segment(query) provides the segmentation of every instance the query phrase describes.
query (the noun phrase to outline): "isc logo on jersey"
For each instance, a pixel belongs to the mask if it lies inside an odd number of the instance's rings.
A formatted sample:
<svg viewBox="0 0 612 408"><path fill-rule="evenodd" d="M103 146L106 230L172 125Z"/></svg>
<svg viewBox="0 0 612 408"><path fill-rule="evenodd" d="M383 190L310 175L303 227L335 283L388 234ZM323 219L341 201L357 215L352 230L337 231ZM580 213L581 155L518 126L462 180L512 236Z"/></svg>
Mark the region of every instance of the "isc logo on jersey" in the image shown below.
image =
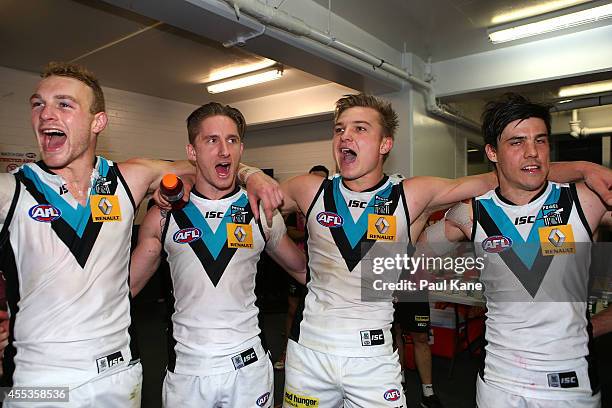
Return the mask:
<svg viewBox="0 0 612 408"><path fill-rule="evenodd" d="M174 242L181 244L187 244L197 240L201 238L202 234L201 230L199 228L191 227L189 228L181 229L174 234L173 237Z"/></svg>
<svg viewBox="0 0 612 408"><path fill-rule="evenodd" d="M502 252L508 249L512 246L512 240L508 237L502 235L493 236L489 237L482 242L482 247L486 252L493 253L497 253Z"/></svg>
<svg viewBox="0 0 612 408"><path fill-rule="evenodd" d="M47 204L42 204L31 207L29 211L29 216L33 219L39 222L51 222L57 219L61 216L61 211L57 208L51 205Z"/></svg>
<svg viewBox="0 0 612 408"><path fill-rule="evenodd" d="M384 399L388 401L396 401L400 399L401 398L401 394L399 390L397 389L389 389L391 390L387 390L384 394Z"/></svg>
<svg viewBox="0 0 612 408"><path fill-rule="evenodd" d="M317 214L317 222L321 225L325 227L332 228L341 227L343 224L343 218L339 215L335 213L331 212L321 212Z"/></svg>
<svg viewBox="0 0 612 408"><path fill-rule="evenodd" d="M270 397L270 393L268 392L265 393L258 398L256 402L257 406L262 407L269 401Z"/></svg>

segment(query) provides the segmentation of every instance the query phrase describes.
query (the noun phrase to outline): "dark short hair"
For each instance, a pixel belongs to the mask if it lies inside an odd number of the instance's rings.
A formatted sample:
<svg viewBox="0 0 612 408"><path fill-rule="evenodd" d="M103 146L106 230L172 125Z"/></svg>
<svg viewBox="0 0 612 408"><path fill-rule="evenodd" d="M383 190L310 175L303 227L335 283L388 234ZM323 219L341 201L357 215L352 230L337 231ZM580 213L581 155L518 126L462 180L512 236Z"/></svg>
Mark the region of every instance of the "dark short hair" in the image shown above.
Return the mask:
<svg viewBox="0 0 612 408"><path fill-rule="evenodd" d="M329 175L329 171L325 166L321 165L314 165L309 171L309 173L318 172L324 172L326 175L327 178Z"/></svg>
<svg viewBox="0 0 612 408"><path fill-rule="evenodd" d="M246 127L246 122L244 117L239 110L228 105L223 105L216 102L211 102L201 106L192 112L187 119L187 126L189 139L189 143L193 144L198 133L199 133L201 122L210 117L217 116L226 116L235 122L241 140L243 140Z"/></svg>
<svg viewBox="0 0 612 408"><path fill-rule="evenodd" d="M93 101L89 109L92 114L105 111L105 101L103 92L99 84L98 80L93 73L82 66L77 64L66 62L49 62L41 74L41 78L47 78L51 76L57 76L73 78L83 83L91 89L93 93Z"/></svg>
<svg viewBox="0 0 612 408"><path fill-rule="evenodd" d="M507 93L500 100L488 102L482 115L482 132L485 144L491 144L495 149L503 131L509 123L518 120L525 120L531 118L538 118L543 120L546 126L548 135L551 131L551 122L550 107L545 105L534 103L522 96L515 93Z"/></svg>
<svg viewBox="0 0 612 408"><path fill-rule="evenodd" d="M393 139L398 125L398 117L391 104L374 96L361 93L362 94L345 95L336 102L334 117L334 122L336 122L341 114L346 110L355 107L364 107L371 108L378 112L381 126L384 128L385 135Z"/></svg>

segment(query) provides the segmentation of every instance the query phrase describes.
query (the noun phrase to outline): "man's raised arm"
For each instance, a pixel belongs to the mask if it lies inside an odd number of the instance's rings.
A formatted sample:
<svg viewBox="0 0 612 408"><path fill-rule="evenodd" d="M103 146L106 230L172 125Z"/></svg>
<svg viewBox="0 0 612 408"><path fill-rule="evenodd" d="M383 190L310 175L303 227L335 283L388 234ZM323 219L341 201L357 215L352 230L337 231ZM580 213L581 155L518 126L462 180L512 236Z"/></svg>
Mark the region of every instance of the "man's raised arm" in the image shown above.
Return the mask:
<svg viewBox="0 0 612 408"><path fill-rule="evenodd" d="M612 171L608 168L591 162L583 161L574 161L570 162L559 162L551 163L548 179L552 181L565 183L569 182L582 181L599 196L608 206L612 205L612 193L610 190L612 187Z"/></svg>

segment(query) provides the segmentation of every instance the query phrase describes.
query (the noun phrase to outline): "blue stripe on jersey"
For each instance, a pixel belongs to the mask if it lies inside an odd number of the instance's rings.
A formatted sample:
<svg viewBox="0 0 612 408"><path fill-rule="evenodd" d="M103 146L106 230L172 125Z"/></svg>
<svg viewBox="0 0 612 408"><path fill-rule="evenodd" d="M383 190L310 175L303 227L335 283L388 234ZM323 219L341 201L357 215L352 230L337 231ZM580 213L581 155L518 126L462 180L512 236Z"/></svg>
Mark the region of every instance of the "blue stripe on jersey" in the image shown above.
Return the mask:
<svg viewBox="0 0 612 408"><path fill-rule="evenodd" d="M89 196L85 208L78 203L76 208L74 208L69 204L50 186L40 179L38 175L28 166L23 166L22 170L25 177L32 181L35 186L45 197L49 203L60 210L62 215L61 216L81 239L91 215L91 212L89 204Z"/></svg>
<svg viewBox="0 0 612 408"><path fill-rule="evenodd" d="M216 259L227 241L227 230L226 226L228 222L231 222L231 211L232 205L244 207L248 204L247 196L243 193L238 199L229 206L224 215L215 232L214 233L208 223L200 211L191 201L182 209L194 226L200 228L202 231L202 241L212 255L214 259Z"/></svg>
<svg viewBox="0 0 612 408"><path fill-rule="evenodd" d="M376 201L376 196L388 198L393 188L393 184L389 182L386 188L374 194L370 200L366 208L355 223L340 189L341 177L335 177L333 180L333 194L336 207L338 214L343 218L343 225L342 227L347 237L352 248L359 244L361 239L367 231L368 223L368 214L373 214Z"/></svg>
<svg viewBox="0 0 612 408"><path fill-rule="evenodd" d="M536 258L540 250L538 229L544 226L543 217L538 216L535 221L526 240L524 240L517 230L512 220L510 220L505 212L498 205L494 203L493 198L479 200L490 215L502 234L512 240L513 244L511 250L518 255L525 267L531 269ZM544 205L557 203L560 197L560 190L557 186L553 184L552 189L547 198Z"/></svg>

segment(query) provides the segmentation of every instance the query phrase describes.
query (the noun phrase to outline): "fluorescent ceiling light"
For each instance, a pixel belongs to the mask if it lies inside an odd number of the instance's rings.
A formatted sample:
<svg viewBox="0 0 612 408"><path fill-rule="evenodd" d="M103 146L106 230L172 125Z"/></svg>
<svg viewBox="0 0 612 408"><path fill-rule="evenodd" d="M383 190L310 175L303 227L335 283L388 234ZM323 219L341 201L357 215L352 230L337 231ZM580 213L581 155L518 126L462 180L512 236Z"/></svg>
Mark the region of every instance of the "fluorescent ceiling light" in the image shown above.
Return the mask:
<svg viewBox="0 0 612 408"><path fill-rule="evenodd" d="M246 64L242 64L231 66L226 66L220 69L213 70L209 77L203 80L202 82L210 82L217 81L228 78L248 73L273 66L278 63L275 61L267 58L260 61L254 63Z"/></svg>
<svg viewBox="0 0 612 408"><path fill-rule="evenodd" d="M597 7L534 22L512 27L502 27L494 28L489 30L489 40L495 44L519 39L540 34L554 31L573 27L612 17L612 3Z"/></svg>
<svg viewBox="0 0 612 408"><path fill-rule="evenodd" d="M552 12L587 2L589 0L554 0L550 1L541 1L534 5L518 9L514 9L511 11L496 15L491 20L491 24L495 25L507 23Z"/></svg>
<svg viewBox="0 0 612 408"><path fill-rule="evenodd" d="M468 149L467 152L469 153L478 152L479 150L480 149L470 148L472 149Z"/></svg>
<svg viewBox="0 0 612 408"><path fill-rule="evenodd" d="M605 92L612 91L612 80L607 80L605 81L601 81L584 84L579 84L575 85L567 86L560 88L558 95L560 97L571 97L580 95L600 93Z"/></svg>
<svg viewBox="0 0 612 408"><path fill-rule="evenodd" d="M282 77L283 73L283 66L277 65L272 67L263 69L236 77L233 77L212 83L209 83L206 87L209 93L214 94L262 83L278 79Z"/></svg>

